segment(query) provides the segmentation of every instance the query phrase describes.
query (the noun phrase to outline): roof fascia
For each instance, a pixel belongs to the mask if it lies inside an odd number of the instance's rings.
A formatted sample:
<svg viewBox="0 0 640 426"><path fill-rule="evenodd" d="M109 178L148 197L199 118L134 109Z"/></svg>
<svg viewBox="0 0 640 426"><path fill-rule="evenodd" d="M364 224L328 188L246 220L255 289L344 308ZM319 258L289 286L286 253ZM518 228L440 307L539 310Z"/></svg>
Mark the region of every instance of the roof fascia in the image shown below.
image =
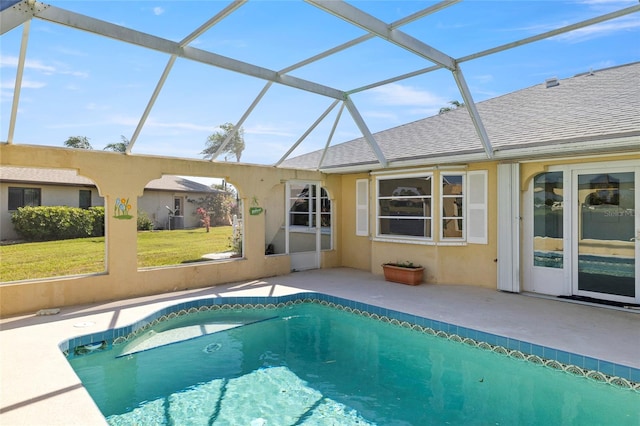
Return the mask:
<svg viewBox="0 0 640 426"><path fill-rule="evenodd" d="M580 158L607 157L617 156L627 153L640 153L638 149L640 145L640 134L631 136L613 137L598 140L580 141L551 145L530 146L517 148L495 149L492 161L540 161L551 158L555 160L564 159L568 160ZM474 163L487 161L486 156L481 152L428 157L416 159L389 162L387 168L394 168L423 167L433 165ZM369 172L384 169L379 164L373 163L350 165L320 169L319 171L326 174L343 174Z"/></svg>

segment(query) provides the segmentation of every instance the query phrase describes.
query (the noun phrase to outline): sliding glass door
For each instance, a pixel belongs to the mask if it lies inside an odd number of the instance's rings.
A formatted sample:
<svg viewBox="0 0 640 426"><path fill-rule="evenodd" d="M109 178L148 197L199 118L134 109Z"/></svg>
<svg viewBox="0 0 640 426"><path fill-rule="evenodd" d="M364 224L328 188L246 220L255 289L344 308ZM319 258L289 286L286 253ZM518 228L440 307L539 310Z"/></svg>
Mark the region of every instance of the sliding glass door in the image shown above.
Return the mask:
<svg viewBox="0 0 640 426"><path fill-rule="evenodd" d="M573 172L577 198L577 214L574 234L577 246L577 252L574 257L577 266L574 270L574 292L579 295L632 303L638 301L637 240L638 227L636 215L638 204L636 193L638 177L634 167L627 169L605 169Z"/></svg>

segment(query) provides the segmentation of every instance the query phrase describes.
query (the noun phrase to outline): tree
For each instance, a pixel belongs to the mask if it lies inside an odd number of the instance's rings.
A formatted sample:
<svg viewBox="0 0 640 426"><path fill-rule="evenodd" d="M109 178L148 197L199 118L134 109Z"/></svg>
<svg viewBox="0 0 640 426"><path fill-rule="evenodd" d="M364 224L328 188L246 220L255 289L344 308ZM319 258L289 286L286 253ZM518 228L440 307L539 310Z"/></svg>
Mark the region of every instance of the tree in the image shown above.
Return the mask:
<svg viewBox="0 0 640 426"><path fill-rule="evenodd" d="M208 136L205 149L201 153L206 160L212 158L227 138L230 133L233 132L234 126L230 123L226 123L219 126L221 130ZM239 162L243 151L245 148L244 135L244 131L241 126L236 132L222 152L232 154L236 157L236 161Z"/></svg>
<svg viewBox="0 0 640 426"><path fill-rule="evenodd" d="M90 143L88 138L84 136L71 136L63 143L66 147L78 149L86 149L91 150L93 148Z"/></svg>
<svg viewBox="0 0 640 426"><path fill-rule="evenodd" d="M443 114L443 113L457 109L465 106L465 104L455 100L449 102L450 105L453 105L450 107L443 107L439 110L439 114Z"/></svg>
<svg viewBox="0 0 640 426"><path fill-rule="evenodd" d="M126 150L130 142L125 136L121 135L121 138L122 142L108 144L103 150L109 150L111 151L124 153Z"/></svg>
<svg viewBox="0 0 640 426"><path fill-rule="evenodd" d="M197 199L188 199L187 201L198 205L196 212L201 218L201 223L206 226L228 226L232 224L232 215L237 213L237 209L236 198L234 192L228 191L222 191L220 190ZM202 221L205 214L209 219L208 224Z"/></svg>

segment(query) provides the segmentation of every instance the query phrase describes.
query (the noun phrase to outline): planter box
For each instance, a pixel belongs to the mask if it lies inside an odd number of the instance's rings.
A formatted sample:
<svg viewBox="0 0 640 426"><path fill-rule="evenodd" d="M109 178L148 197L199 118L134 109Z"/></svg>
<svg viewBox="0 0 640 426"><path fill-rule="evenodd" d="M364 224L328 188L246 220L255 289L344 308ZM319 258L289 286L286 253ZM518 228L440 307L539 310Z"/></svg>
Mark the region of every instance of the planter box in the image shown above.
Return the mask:
<svg viewBox="0 0 640 426"><path fill-rule="evenodd" d="M423 278L424 267L405 267L388 264L382 264L383 268L385 280L393 282L411 285L417 285L421 283Z"/></svg>

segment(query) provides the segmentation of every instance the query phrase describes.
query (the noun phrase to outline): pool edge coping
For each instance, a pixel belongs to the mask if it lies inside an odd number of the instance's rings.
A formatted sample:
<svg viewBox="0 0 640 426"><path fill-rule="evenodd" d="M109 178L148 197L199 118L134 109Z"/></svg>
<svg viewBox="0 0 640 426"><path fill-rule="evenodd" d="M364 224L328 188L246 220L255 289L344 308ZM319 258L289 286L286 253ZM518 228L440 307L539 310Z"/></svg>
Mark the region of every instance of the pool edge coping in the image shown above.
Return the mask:
<svg viewBox="0 0 640 426"><path fill-rule="evenodd" d="M131 324L124 326L70 338L60 342L58 346L67 359L83 355L75 353L80 349L101 342L104 349L127 342L136 337L149 328L163 321L187 314L209 310L275 308L304 303L318 303L418 331L530 362L625 389L640 392L640 369L633 367L507 337L399 311L318 292L301 292L293 294L280 296L228 296L199 298L164 307Z"/></svg>

